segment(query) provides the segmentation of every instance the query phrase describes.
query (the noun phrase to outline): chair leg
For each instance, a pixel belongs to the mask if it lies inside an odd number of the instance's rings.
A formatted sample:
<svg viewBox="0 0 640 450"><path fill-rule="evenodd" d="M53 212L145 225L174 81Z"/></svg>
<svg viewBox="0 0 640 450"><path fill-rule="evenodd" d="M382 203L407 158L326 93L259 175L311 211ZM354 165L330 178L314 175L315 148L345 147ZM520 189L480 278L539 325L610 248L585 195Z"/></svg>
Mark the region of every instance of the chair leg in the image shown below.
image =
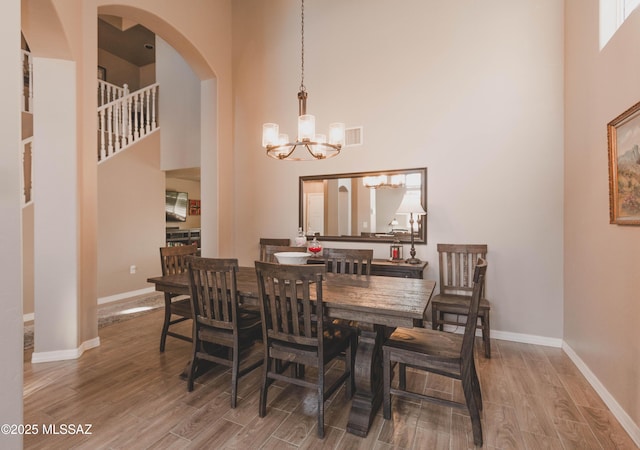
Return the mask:
<svg viewBox="0 0 640 450"><path fill-rule="evenodd" d="M437 330L439 326L439 311L435 305L433 305L432 308L432 316L431 320L432 328L433 330Z"/></svg>
<svg viewBox="0 0 640 450"><path fill-rule="evenodd" d="M476 367L475 369L475 362L472 368L472 384L473 390L478 408L481 412L483 408L482 397L479 380L477 374Z"/></svg>
<svg viewBox="0 0 640 450"><path fill-rule="evenodd" d="M318 367L318 386L317 390L318 402L318 421L317 425L318 429L317 432L319 438L324 438L324 369L324 365L320 363L320 367Z"/></svg>
<svg viewBox="0 0 640 450"><path fill-rule="evenodd" d="M487 311L483 317L481 317L482 330L483 340L485 351L485 358L491 358L490 337L490 321L489 312Z"/></svg>
<svg viewBox="0 0 640 450"><path fill-rule="evenodd" d="M164 296L165 302L165 309L164 320L162 329L161 333L160 346L160 351L161 353L165 351L165 346L166 342L167 334L169 328L171 316L171 299L170 294L165 292Z"/></svg>
<svg viewBox="0 0 640 450"><path fill-rule="evenodd" d="M231 384L232 382L231 395L231 407L233 410L236 406L237 398L237 392L239 372L239 344L240 343L236 342L232 350L232 377Z"/></svg>
<svg viewBox="0 0 640 450"><path fill-rule="evenodd" d="M198 362L197 354L199 351L198 339L195 339L192 346L193 350L189 370L187 384L188 392L192 392L194 388L194 380L197 366Z"/></svg>
<svg viewBox="0 0 640 450"><path fill-rule="evenodd" d="M390 358L389 351L383 348L383 417L387 420L391 418L391 399L390 395L391 375Z"/></svg>
<svg viewBox="0 0 640 450"><path fill-rule="evenodd" d="M266 415L267 393L269 384L268 381L268 373L271 369L272 359L265 355L265 359L263 365L263 371L262 384L260 392L259 409L259 417L265 417Z"/></svg>
<svg viewBox="0 0 640 450"><path fill-rule="evenodd" d="M468 373L463 373L462 380L462 385L467 406L471 420L474 439L474 444L481 447L483 444L483 440L479 409L476 400L476 393L473 387L473 372L475 372L474 368L470 367Z"/></svg>

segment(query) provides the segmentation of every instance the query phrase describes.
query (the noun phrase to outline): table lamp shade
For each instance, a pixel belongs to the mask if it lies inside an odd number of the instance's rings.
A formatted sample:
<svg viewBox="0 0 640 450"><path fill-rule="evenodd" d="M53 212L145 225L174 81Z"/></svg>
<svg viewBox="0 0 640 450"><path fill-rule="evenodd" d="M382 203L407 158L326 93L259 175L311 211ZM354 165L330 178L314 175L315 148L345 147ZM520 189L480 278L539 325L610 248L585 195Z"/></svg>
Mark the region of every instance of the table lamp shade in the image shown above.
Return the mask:
<svg viewBox="0 0 640 450"><path fill-rule="evenodd" d="M416 194L406 193L403 198L401 203L397 211L397 214L406 214L423 215L427 214L422 205L420 199L420 195Z"/></svg>

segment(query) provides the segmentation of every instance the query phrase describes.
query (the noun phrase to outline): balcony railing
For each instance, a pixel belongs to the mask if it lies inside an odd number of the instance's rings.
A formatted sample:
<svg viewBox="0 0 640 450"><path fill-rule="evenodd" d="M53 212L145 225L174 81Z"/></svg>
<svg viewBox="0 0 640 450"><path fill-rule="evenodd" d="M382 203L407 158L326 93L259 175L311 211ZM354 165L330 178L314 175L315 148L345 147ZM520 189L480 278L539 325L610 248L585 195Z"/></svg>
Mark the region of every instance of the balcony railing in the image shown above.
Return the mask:
<svg viewBox="0 0 640 450"><path fill-rule="evenodd" d="M98 126L99 130L98 161L102 161L113 155L142 138L157 128L157 100L158 84L156 83L132 93L127 93L123 96L103 105L98 108Z"/></svg>

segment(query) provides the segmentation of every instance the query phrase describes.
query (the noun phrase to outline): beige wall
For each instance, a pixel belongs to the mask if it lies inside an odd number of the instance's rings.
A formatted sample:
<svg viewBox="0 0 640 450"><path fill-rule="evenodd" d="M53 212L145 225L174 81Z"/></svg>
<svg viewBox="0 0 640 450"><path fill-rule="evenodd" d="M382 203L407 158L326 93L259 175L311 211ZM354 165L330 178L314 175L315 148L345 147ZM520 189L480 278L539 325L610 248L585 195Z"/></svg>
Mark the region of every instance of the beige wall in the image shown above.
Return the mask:
<svg viewBox="0 0 640 450"><path fill-rule="evenodd" d="M300 83L300 10L293 2L233 1L235 130L236 177L236 223L241 231L236 237L236 251L242 265L252 263L258 253L258 236L295 236L298 224L298 177L304 175L428 167L428 245L417 245L418 256L431 262L426 277L437 278L437 242L488 243L489 250L488 294L492 301L492 326L500 336L559 344L562 337L563 99L563 3L556 0L517 2L464 0L453 2L404 1L401 5L384 0L325 2L310 2L305 5L305 84L309 93L307 111L315 115L318 130L327 130L330 122L343 121L349 126L364 126L364 146L345 148L338 157L325 161L297 163L268 159L260 146L262 122L279 122L282 132L295 133L297 106L296 92ZM389 245L375 245L375 257L387 257Z"/></svg>
<svg viewBox="0 0 640 450"><path fill-rule="evenodd" d="M141 75L141 71L139 67L102 49L98 49L98 65L104 67L106 70L106 81L112 84L122 87L127 84L130 92L137 90L142 86L140 81Z"/></svg>
<svg viewBox="0 0 640 450"><path fill-rule="evenodd" d="M156 132L120 154L99 164L98 175L98 299L151 287L146 283L147 278L161 274L158 249L165 243L164 208L165 197L164 193L165 177L160 168L160 132ZM130 274L130 265L136 265L136 274Z"/></svg>
<svg viewBox="0 0 640 450"><path fill-rule="evenodd" d="M23 273L22 271L23 314L32 314L34 311L34 230L34 205L33 202L22 208L22 259Z"/></svg>
<svg viewBox="0 0 640 450"><path fill-rule="evenodd" d="M565 217L564 236L565 242L564 337L567 344L584 362L593 374L620 405L638 429L640 425L640 296L640 227L609 225L607 147L607 123L640 100L640 86L638 79L640 61L636 56L640 50L640 10L636 10L600 52L598 44L598 0L566 0L566 74Z"/></svg>

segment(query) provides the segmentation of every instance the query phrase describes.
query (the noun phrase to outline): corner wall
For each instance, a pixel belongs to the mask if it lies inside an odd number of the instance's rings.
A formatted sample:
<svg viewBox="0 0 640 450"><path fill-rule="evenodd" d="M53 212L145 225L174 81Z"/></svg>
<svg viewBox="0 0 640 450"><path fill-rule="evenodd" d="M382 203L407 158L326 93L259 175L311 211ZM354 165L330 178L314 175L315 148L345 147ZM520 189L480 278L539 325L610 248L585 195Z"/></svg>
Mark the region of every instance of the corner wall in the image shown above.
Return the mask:
<svg viewBox="0 0 640 450"><path fill-rule="evenodd" d="M0 283L0 307L2 311L0 315L0 360L2 364L0 371L0 424L22 424L23 406L22 396L23 380L23 354L22 297L21 216L20 167L22 167L20 145L21 137L20 106L22 82L19 70L5 70L0 88L3 100L0 106L0 138L3 144L0 148L0 170L2 174L0 193L0 207L3 212L3 219L0 223L0 268L2 272L2 283ZM0 18L0 29L4 35L0 42L0 57L7 67L19 67L21 54L17 50L20 45L20 0L8 0L2 3ZM16 435L0 434L0 448L16 449L22 447L22 436Z"/></svg>
<svg viewBox="0 0 640 450"><path fill-rule="evenodd" d="M636 56L640 50L640 10L635 11L600 52L599 47L598 25L599 0L566 0L565 103L566 108L565 177L565 237L564 340L624 411L628 418L627 424L636 427L636 442L640 441L640 304L640 226L609 225L607 123L640 100L640 61Z"/></svg>

